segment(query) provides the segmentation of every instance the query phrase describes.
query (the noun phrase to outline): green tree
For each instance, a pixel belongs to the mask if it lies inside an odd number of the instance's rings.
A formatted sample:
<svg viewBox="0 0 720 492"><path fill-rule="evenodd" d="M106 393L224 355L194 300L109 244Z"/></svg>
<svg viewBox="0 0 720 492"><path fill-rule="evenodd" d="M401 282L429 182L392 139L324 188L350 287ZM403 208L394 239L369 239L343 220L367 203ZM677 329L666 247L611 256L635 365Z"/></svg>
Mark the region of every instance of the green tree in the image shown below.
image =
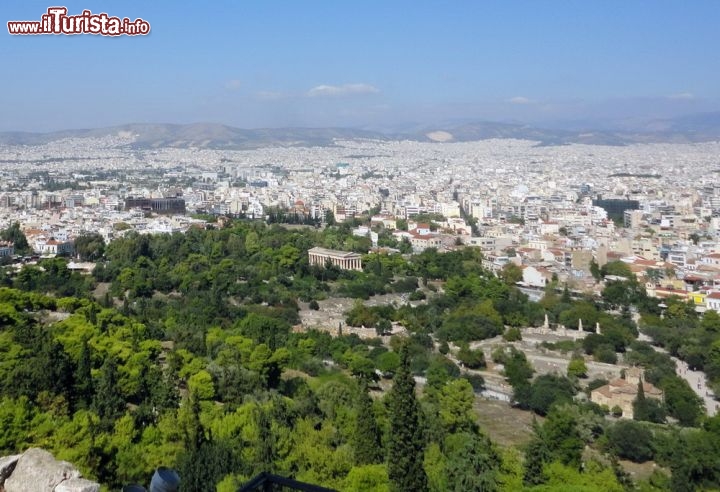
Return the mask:
<svg viewBox="0 0 720 492"><path fill-rule="evenodd" d="M251 231L246 235L245 242L244 246L247 253L251 255L259 251L261 247L260 241L257 232Z"/></svg>
<svg viewBox="0 0 720 492"><path fill-rule="evenodd" d="M123 397L118 390L119 377L116 360L109 355L105 360L100 370L100 374L97 382L95 386L95 397L93 401L93 408L101 419L101 424L107 429L111 428L113 423L118 417L122 415L125 409L125 402Z"/></svg>
<svg viewBox="0 0 720 492"><path fill-rule="evenodd" d="M392 351L387 351L377 356L376 361L377 368L383 373L394 373L400 365L400 357L396 352Z"/></svg>
<svg viewBox="0 0 720 492"><path fill-rule="evenodd" d="M504 374L510 384L515 388L529 384L529 381L533 374L533 369L523 352L511 347L509 353L503 353L500 361L504 366Z"/></svg>
<svg viewBox="0 0 720 492"><path fill-rule="evenodd" d="M508 261L503 267L500 272L500 278L508 285L514 285L518 282L522 280L523 276L522 269L514 263Z"/></svg>
<svg viewBox="0 0 720 492"><path fill-rule="evenodd" d="M660 384L661 389L664 391L665 401L669 415L677 419L682 426L697 426L704 412L702 400L698 397L685 380L673 375L662 380Z"/></svg>
<svg viewBox="0 0 720 492"><path fill-rule="evenodd" d="M251 313L240 321L237 325L242 334L253 339L258 343L264 343L272 350L284 346L290 331L290 325L287 321L255 313Z"/></svg>
<svg viewBox="0 0 720 492"><path fill-rule="evenodd" d="M105 248L105 242L103 236L97 233L82 234L76 238L74 243L75 251L81 260L86 261L96 261L104 256Z"/></svg>
<svg viewBox="0 0 720 492"><path fill-rule="evenodd" d="M541 415L546 415L555 404L571 402L575 392L574 386L567 378L550 374L545 374L540 376L532 383L528 389L521 388L516 391L516 398L521 407L529 408Z"/></svg>
<svg viewBox="0 0 720 492"><path fill-rule="evenodd" d="M210 488L214 490L217 483L226 475L236 470L239 464L237 457L231 444L222 440L206 439L197 448L187 450L180 455L177 462L178 473L181 478L181 486L183 491L194 492L205 492Z"/></svg>
<svg viewBox="0 0 720 492"><path fill-rule="evenodd" d="M382 318L377 322L376 327L376 331L378 336L382 336L386 335L390 333L392 329L392 325L391 321L385 318Z"/></svg>
<svg viewBox="0 0 720 492"><path fill-rule="evenodd" d="M349 368L353 376L368 381L375 381L378 377L375 371L375 365L372 360L366 357L358 355L354 355L350 361Z"/></svg>
<svg viewBox="0 0 720 492"><path fill-rule="evenodd" d="M545 479L543 472L544 465L551 460L551 452L545 438L542 427L536 420L533 420L534 435L527 447L525 453L525 468L523 480L526 485L537 485L543 483Z"/></svg>
<svg viewBox="0 0 720 492"><path fill-rule="evenodd" d="M652 459L654 455L653 448L653 436L651 431L643 425L633 421L625 420L619 420L607 431L608 441L610 445L621 458L641 463Z"/></svg>
<svg viewBox="0 0 720 492"><path fill-rule="evenodd" d="M212 376L207 370L202 370L188 378L188 390L200 400L211 400L215 395L215 389Z"/></svg>
<svg viewBox="0 0 720 492"><path fill-rule="evenodd" d="M484 368L486 365L483 349L478 349L474 350L470 348L468 344L464 342L460 344L460 348L457 355L458 360L465 366L471 369L475 369Z"/></svg>
<svg viewBox="0 0 720 492"><path fill-rule="evenodd" d="M92 364L90 348L86 338L83 343L75 373L75 387L76 407L85 409L89 408L93 400L94 388L91 374Z"/></svg>
<svg viewBox="0 0 720 492"><path fill-rule="evenodd" d="M633 279L634 277L630 268L625 262L621 261L612 261L604 265L601 270L603 276L609 275L623 277L627 279Z"/></svg>
<svg viewBox="0 0 720 492"><path fill-rule="evenodd" d="M26 237L22 231L19 222L14 222L8 227L0 231L0 239L14 243L14 252L21 255L30 253L32 250L29 245Z"/></svg>
<svg viewBox="0 0 720 492"><path fill-rule="evenodd" d="M361 381L357 404L357 411L354 438L354 443L355 461L357 465L365 465L381 463L383 456L380 437L380 432L375 417L372 399L369 394L365 383Z"/></svg>
<svg viewBox="0 0 720 492"><path fill-rule="evenodd" d="M578 430L576 417L559 408L551 411L543 425L543 434L552 455L552 461L558 461L569 466L579 469L581 462L581 456L584 445Z"/></svg>
<svg viewBox="0 0 720 492"><path fill-rule="evenodd" d="M644 391L644 387L643 382L641 379L638 383L637 395L633 403L633 416L634 420L645 421L649 420L649 411L646 397Z"/></svg>
<svg viewBox="0 0 720 492"><path fill-rule="evenodd" d="M587 367L584 359L580 357L576 357L571 360L568 365L567 373L568 377L585 378L587 377Z"/></svg>
<svg viewBox="0 0 720 492"><path fill-rule="evenodd" d="M258 406L256 414L256 423L258 430L258 449L256 455L255 471L258 472L262 471L273 472L275 468L276 448L277 448L275 436L272 430L272 420L266 409Z"/></svg>
<svg viewBox="0 0 720 492"><path fill-rule="evenodd" d="M474 398L474 394L472 386L466 379L456 379L445 384L441 389L439 401L439 413L440 419L445 429L446 433L467 432L473 432L477 431L476 416L473 409Z"/></svg>
<svg viewBox="0 0 720 492"><path fill-rule="evenodd" d="M421 492L428 490L427 477L423 467L423 452L422 430L420 426L420 411L415 392L415 382L410 372L408 348L405 343L400 350L401 364L395 376L393 386L388 395L388 405L390 425L388 440L388 475L394 491L403 492Z"/></svg>
<svg viewBox="0 0 720 492"><path fill-rule="evenodd" d="M390 486L385 465L381 464L371 464L373 465L357 466L352 468L345 479L344 490L351 492L390 492Z"/></svg>
<svg viewBox="0 0 720 492"><path fill-rule="evenodd" d="M462 432L457 434L451 434L446 438L445 446L447 450L447 459L446 472L448 476L449 489L456 491L477 491L488 492L499 490L498 477L501 460L496 450L488 438L482 434Z"/></svg>

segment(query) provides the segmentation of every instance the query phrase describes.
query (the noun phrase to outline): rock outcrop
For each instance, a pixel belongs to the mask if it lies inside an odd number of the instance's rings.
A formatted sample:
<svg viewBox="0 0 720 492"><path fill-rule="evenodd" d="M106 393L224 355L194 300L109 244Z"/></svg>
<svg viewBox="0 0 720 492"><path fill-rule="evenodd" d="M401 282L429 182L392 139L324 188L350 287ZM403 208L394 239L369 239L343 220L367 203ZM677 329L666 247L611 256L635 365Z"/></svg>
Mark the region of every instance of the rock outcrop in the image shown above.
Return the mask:
<svg viewBox="0 0 720 492"><path fill-rule="evenodd" d="M13 455L9 456L0 458L0 487L3 485L5 480L12 474L21 455Z"/></svg>
<svg viewBox="0 0 720 492"><path fill-rule="evenodd" d="M70 463L56 460L51 453L41 449L31 448L22 454L0 458L0 492L99 492L101 485L86 479L82 478L81 472Z"/></svg>

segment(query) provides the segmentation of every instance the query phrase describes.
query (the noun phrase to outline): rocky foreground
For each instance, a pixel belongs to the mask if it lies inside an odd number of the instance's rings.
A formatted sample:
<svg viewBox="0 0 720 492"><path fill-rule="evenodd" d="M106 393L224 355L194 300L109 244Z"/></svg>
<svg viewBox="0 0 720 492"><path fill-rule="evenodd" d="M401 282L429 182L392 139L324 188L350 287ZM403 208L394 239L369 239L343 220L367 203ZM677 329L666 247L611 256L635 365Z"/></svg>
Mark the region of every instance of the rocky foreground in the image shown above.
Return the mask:
<svg viewBox="0 0 720 492"><path fill-rule="evenodd" d="M31 448L24 453L0 458L0 492L99 492L100 488L99 484L83 478L81 472L70 463L56 460L50 452L36 448Z"/></svg>

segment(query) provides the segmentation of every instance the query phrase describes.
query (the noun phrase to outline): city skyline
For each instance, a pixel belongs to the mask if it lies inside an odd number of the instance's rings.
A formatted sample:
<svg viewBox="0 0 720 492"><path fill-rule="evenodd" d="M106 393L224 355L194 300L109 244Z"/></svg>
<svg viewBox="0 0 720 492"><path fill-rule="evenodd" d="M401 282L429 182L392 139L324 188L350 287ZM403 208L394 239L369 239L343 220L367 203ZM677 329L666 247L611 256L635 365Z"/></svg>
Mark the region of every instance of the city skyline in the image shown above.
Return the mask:
<svg viewBox="0 0 720 492"><path fill-rule="evenodd" d="M515 2L457 2L447 6L437 2L365 2L361 4L266 2L259 4L214 3L211 7L176 5L166 2L87 2L64 2L69 14L79 15L83 10L145 20L153 27L147 36L113 38L87 35L6 36L0 54L11 74L0 94L0 131L49 131L74 128L92 128L137 122L175 123L216 122L244 128L337 126L393 130L458 121L524 122L543 126L628 127L659 119L720 109L718 67L703 53L720 40L714 26L720 18L720 10L711 2L694 2L690 8L677 2L655 2L652 9L638 2L583 4ZM3 4L3 20L39 20L51 5L37 1Z"/></svg>

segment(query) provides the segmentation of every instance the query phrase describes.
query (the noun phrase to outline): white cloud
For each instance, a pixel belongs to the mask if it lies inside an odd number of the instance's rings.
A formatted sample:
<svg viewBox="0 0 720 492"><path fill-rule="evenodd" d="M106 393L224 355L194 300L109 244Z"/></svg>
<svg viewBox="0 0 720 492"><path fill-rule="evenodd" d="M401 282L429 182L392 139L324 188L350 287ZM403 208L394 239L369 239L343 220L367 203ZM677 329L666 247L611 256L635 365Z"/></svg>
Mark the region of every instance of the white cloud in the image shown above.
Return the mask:
<svg viewBox="0 0 720 492"><path fill-rule="evenodd" d="M687 92L682 92L680 93L672 94L666 97L669 99L674 100L690 100L695 99L695 97L693 93Z"/></svg>
<svg viewBox="0 0 720 492"><path fill-rule="evenodd" d="M354 83L350 84L345 84L336 86L332 85L319 85L309 90L306 94L309 97L333 97L353 95L380 93L379 89L370 84L362 83Z"/></svg>
<svg viewBox="0 0 720 492"><path fill-rule="evenodd" d="M529 104L532 102L529 98L521 96L514 96L506 101L512 104Z"/></svg>
<svg viewBox="0 0 720 492"><path fill-rule="evenodd" d="M242 82L238 79L228 80L224 85L225 89L227 90L234 91L239 90L242 86Z"/></svg>

